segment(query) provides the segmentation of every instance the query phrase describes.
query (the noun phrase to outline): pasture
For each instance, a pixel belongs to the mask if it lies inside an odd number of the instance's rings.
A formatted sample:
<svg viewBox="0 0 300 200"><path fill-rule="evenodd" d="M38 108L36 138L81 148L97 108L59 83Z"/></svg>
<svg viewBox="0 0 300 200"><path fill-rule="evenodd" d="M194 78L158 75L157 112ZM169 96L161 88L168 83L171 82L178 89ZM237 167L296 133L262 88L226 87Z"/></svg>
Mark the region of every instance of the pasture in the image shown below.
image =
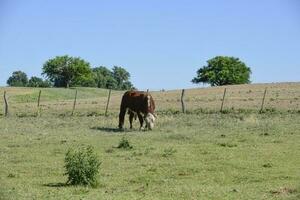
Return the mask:
<svg viewBox="0 0 300 200"><path fill-rule="evenodd" d="M186 98L187 114L180 113L180 91L152 92L157 105L158 118L156 126L153 131L138 131L138 120L134 124L135 129L120 132L116 129L118 122L118 109L122 92L113 91L108 116L104 116L107 94L107 90L84 88L78 88L78 102L74 116L70 116L75 91L71 89L42 89L41 108L41 117L36 117L36 100L39 89L29 88L0 88L0 92L7 91L10 108L10 117L0 116L0 199L300 199L300 106L300 83L282 84L230 86L225 103L226 112L218 113L224 87L186 90ZM101 162L99 179L100 185L95 188L67 185L64 166L64 155L70 147L77 147L83 145L93 145ZM269 87L266 102L266 112L258 113L265 86ZM128 150L115 148L124 136L134 148ZM124 126L128 128L128 116ZM1 106L4 99L0 99Z"/></svg>

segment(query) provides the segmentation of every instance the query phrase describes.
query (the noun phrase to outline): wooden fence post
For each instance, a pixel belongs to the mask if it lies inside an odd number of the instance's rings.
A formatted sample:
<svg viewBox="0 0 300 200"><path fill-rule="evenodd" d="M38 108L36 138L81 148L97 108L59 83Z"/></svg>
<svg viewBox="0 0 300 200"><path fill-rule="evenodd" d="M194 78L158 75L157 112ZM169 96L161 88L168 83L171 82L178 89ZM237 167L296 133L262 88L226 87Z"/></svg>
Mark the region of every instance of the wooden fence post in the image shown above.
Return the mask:
<svg viewBox="0 0 300 200"><path fill-rule="evenodd" d="M9 115L8 110L8 103L6 97L6 91L4 91L4 95L3 98L4 96L5 109L4 116L7 117L8 117L8 113Z"/></svg>
<svg viewBox="0 0 300 200"><path fill-rule="evenodd" d="M220 112L224 111L223 110L223 107L226 93L226 87L224 90L222 101Z"/></svg>
<svg viewBox="0 0 300 200"><path fill-rule="evenodd" d="M73 117L74 113L77 99L77 89L76 89L74 101L72 112L71 116L72 115Z"/></svg>
<svg viewBox="0 0 300 200"><path fill-rule="evenodd" d="M267 91L267 89L266 87L264 93L261 106L260 113L263 111L265 100L266 95Z"/></svg>
<svg viewBox="0 0 300 200"><path fill-rule="evenodd" d="M40 107L40 101L41 93L41 89L39 92L37 104L37 116L40 116L41 112Z"/></svg>
<svg viewBox="0 0 300 200"><path fill-rule="evenodd" d="M181 94L181 98L182 112L185 113L186 112L185 103L184 101L185 89L183 89Z"/></svg>
<svg viewBox="0 0 300 200"><path fill-rule="evenodd" d="M105 111L105 116L107 116L107 113L110 100L111 92L111 88L109 91L107 103Z"/></svg>

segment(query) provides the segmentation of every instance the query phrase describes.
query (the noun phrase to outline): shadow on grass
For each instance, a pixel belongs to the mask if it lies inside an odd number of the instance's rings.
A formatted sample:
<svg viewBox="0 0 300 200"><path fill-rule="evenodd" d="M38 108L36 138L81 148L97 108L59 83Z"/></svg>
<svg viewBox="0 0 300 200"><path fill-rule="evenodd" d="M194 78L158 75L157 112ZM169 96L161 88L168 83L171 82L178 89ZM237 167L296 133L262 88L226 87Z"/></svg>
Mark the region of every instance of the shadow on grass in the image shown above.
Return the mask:
<svg viewBox="0 0 300 200"><path fill-rule="evenodd" d="M91 127L91 129L96 130L108 132L113 133L119 133L126 132L124 131L126 130L117 128L105 127L99 127L95 126L97 127Z"/></svg>
<svg viewBox="0 0 300 200"><path fill-rule="evenodd" d="M66 187L71 186L69 184L65 183L50 183L46 184L43 184L43 186L48 187L58 188L62 187Z"/></svg>

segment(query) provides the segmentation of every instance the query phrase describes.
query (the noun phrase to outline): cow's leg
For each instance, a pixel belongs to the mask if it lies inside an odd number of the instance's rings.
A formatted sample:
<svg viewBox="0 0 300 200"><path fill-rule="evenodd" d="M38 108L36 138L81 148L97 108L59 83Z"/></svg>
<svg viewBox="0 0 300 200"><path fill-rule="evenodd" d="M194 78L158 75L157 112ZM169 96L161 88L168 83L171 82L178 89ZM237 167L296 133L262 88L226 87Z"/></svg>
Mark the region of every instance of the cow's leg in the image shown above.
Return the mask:
<svg viewBox="0 0 300 200"><path fill-rule="evenodd" d="M119 117L119 129L123 129L124 124L124 120L126 112L126 107L125 109L121 108L120 110Z"/></svg>
<svg viewBox="0 0 300 200"><path fill-rule="evenodd" d="M132 125L133 119L135 115L134 113L130 111L129 115L130 129L134 128L133 127Z"/></svg>
<svg viewBox="0 0 300 200"><path fill-rule="evenodd" d="M146 122L146 113L143 118L145 122L145 129L149 128L148 127L147 123Z"/></svg>
<svg viewBox="0 0 300 200"><path fill-rule="evenodd" d="M144 129L143 128L143 124L144 120L142 115L139 113L137 113L139 119L140 125L140 130Z"/></svg>

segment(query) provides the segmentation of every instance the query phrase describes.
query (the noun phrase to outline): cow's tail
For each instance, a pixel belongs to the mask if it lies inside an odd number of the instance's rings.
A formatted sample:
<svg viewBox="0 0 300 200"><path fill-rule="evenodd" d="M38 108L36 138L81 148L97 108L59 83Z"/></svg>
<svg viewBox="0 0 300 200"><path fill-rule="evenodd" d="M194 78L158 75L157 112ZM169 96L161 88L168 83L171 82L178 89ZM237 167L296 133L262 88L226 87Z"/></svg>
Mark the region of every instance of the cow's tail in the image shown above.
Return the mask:
<svg viewBox="0 0 300 200"><path fill-rule="evenodd" d="M124 120L126 112L126 101L125 97L126 98L124 94L121 101L120 109L119 118L119 128L122 129L124 124Z"/></svg>
<svg viewBox="0 0 300 200"><path fill-rule="evenodd" d="M120 108L120 112L124 112L122 111L126 110L126 104L125 95L124 95L121 100Z"/></svg>

